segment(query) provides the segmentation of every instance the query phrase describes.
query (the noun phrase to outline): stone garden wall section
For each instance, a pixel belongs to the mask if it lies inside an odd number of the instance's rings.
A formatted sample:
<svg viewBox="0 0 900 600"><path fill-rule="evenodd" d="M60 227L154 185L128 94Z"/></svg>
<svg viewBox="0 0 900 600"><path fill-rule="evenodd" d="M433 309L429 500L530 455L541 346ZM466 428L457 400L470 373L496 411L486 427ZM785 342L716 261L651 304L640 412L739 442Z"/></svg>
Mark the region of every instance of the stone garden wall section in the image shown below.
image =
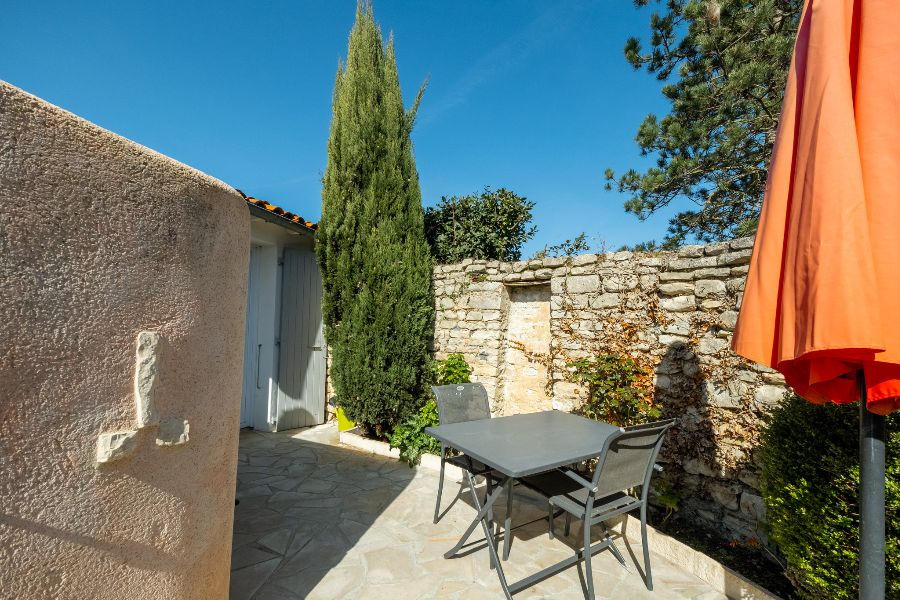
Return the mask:
<svg viewBox="0 0 900 600"><path fill-rule="evenodd" d="M786 389L779 373L740 358L729 349L750 258L753 240L746 238L704 246L688 246L672 253L642 253L620 252L508 263L466 260L459 264L435 266L436 323L434 349L438 359L454 352L463 353L473 369L473 379L486 385L495 415L551 409L577 411L588 391L572 380L568 362L606 352L631 356L646 372L655 400L664 408L664 414L678 419L661 458L666 470L656 480L673 485L682 498L680 510L734 537L761 537L760 524L765 518L757 474L759 434L771 409L782 401Z"/></svg>

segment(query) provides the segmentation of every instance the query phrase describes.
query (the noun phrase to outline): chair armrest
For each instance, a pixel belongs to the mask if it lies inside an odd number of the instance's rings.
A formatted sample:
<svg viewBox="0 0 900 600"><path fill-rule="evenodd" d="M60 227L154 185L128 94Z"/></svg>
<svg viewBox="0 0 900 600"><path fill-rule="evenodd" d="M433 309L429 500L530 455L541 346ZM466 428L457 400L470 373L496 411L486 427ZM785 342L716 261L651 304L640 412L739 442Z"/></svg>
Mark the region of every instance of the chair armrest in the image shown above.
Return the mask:
<svg viewBox="0 0 900 600"><path fill-rule="evenodd" d="M556 469L563 473L581 485L585 488L592 491L596 491L592 483L579 475L575 472L571 470L560 468Z"/></svg>

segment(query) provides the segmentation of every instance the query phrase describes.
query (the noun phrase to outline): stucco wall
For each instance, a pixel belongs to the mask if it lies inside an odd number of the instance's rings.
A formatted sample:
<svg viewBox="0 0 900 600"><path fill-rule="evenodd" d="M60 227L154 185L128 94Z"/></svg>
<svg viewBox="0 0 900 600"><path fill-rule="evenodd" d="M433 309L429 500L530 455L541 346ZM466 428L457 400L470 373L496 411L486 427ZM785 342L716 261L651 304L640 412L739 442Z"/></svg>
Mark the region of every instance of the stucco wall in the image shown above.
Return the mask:
<svg viewBox="0 0 900 600"><path fill-rule="evenodd" d="M661 457L668 465L659 480L667 479L682 497L681 508L705 524L737 537L763 537L765 514L757 474L759 434L771 409L779 403L785 392L782 376L770 369L743 360L730 350L730 341L740 303L753 241L747 237L727 243L685 247L676 252L641 254L622 252L506 263L468 260L459 264L435 266L434 280L436 311L434 350L439 359L453 352L463 353L473 368L473 379L485 383L496 415L549 409L578 410L588 391L572 379L568 365L575 360L606 354L632 356L648 375L648 388L666 416L678 418ZM522 388L528 382L525 361L548 382L545 399ZM544 309L533 306L517 313L515 298L527 297L532 289L532 303L544 298ZM539 348L549 326L549 351Z"/></svg>
<svg viewBox="0 0 900 600"><path fill-rule="evenodd" d="M249 228L247 208L237 192L214 179L95 126L0 81L0 495L0 596L7 598L226 598L236 464ZM165 430L155 425L137 429L135 397L136 342L139 331L157 331L155 412L163 422L189 423L188 442L163 445ZM97 444L100 433L135 430L132 454L113 462L97 464Z"/></svg>

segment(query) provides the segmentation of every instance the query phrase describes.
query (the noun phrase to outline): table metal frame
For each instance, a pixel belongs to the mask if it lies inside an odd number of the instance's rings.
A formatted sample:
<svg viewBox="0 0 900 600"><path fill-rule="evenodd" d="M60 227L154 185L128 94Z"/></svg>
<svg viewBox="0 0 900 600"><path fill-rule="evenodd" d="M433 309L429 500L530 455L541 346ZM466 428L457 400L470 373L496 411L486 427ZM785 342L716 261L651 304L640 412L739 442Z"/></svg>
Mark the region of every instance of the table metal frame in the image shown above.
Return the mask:
<svg viewBox="0 0 900 600"><path fill-rule="evenodd" d="M453 558L461 550L480 523L487 542L491 565L496 568L498 578L506 598L511 600L513 595L538 583L584 560L587 551L591 556L607 548L615 548L611 536L579 551L569 557L513 583L507 582L497 550L497 540L493 533L492 508L503 492L507 493L508 504L505 518L503 559L507 558L510 551L512 487L515 479L575 463L599 455L608 436L620 429L611 425L556 411L541 412L426 428L426 432L447 445L476 458L502 475L502 480L486 495L483 505L479 500L474 481L470 474L467 478L477 514L458 542L443 555L448 559ZM542 426L545 439L552 440L552 456L542 460L533 451L540 438ZM519 428L524 435L518 438L515 434ZM578 439L592 434L597 437ZM509 458L523 456L522 460Z"/></svg>

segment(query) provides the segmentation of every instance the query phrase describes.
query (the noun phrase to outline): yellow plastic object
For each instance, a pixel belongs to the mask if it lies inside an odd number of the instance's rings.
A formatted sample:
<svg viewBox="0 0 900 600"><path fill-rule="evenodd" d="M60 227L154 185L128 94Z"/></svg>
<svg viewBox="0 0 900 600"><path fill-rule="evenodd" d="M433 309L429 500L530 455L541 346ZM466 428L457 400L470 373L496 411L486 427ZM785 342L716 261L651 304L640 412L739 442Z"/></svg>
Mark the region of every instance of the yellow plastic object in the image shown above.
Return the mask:
<svg viewBox="0 0 900 600"><path fill-rule="evenodd" d="M354 422L347 418L342 408L339 405L336 409L336 413L338 422L338 428L339 432L350 430L356 426L355 422Z"/></svg>

